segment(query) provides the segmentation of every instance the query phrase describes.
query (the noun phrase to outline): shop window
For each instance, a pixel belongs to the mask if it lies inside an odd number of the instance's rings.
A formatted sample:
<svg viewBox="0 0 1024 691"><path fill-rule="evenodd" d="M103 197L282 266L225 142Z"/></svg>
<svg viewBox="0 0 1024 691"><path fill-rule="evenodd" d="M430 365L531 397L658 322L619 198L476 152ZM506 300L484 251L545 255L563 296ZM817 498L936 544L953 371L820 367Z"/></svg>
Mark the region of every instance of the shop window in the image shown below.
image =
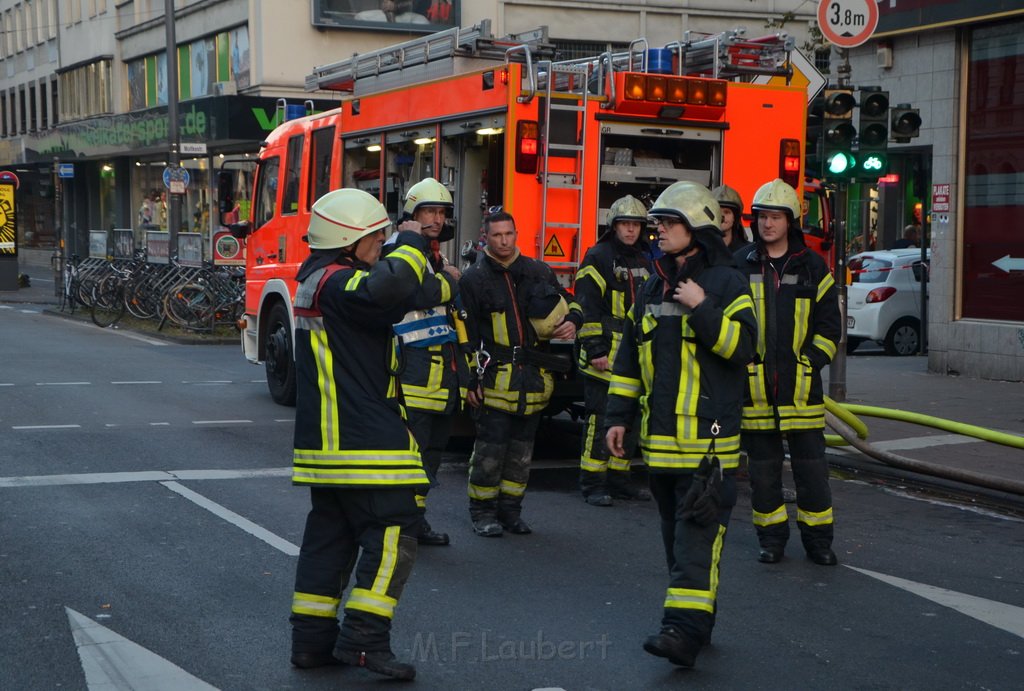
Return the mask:
<svg viewBox="0 0 1024 691"><path fill-rule="evenodd" d="M307 207L311 208L314 202L330 190L330 184L332 163L333 145L336 130L334 126L318 128L313 131L311 139L312 151L312 163L309 173L310 179L307 188Z"/></svg>

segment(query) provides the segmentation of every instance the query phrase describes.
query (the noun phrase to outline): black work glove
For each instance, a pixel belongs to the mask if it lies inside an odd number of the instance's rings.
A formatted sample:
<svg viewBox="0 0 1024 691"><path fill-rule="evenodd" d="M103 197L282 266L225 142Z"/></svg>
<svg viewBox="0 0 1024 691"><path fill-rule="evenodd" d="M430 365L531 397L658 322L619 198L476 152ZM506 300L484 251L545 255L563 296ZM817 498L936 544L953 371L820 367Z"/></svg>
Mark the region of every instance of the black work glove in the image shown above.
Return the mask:
<svg viewBox="0 0 1024 691"><path fill-rule="evenodd" d="M720 498L720 491L722 484L722 474L720 462L717 456L704 456L689 489L683 499L682 515L685 520L689 520L706 527L718 522Z"/></svg>

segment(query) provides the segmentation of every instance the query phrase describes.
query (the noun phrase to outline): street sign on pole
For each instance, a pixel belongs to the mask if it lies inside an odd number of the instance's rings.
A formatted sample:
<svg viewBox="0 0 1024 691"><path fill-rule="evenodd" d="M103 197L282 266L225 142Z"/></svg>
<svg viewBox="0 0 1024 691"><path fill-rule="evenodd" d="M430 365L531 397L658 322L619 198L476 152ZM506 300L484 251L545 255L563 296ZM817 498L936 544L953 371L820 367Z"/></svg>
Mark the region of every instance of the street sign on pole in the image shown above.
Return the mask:
<svg viewBox="0 0 1024 691"><path fill-rule="evenodd" d="M67 179L74 178L74 163L59 163L58 168L58 177L62 179Z"/></svg>
<svg viewBox="0 0 1024 691"><path fill-rule="evenodd" d="M811 103L826 85L827 80L817 69L811 61L798 50L794 50L789 53L789 64L793 72L790 82L791 86L807 89L807 103ZM786 78L781 76L758 75L752 82L758 84L767 84L775 86L786 86Z"/></svg>
<svg viewBox="0 0 1024 691"><path fill-rule="evenodd" d="M872 36L878 25L879 13L876 0L820 0L817 15L819 28L825 39L837 47L850 48L863 44Z"/></svg>
<svg viewBox="0 0 1024 691"><path fill-rule="evenodd" d="M207 144L204 142L181 142L180 149L180 154L197 155L203 155L207 154Z"/></svg>

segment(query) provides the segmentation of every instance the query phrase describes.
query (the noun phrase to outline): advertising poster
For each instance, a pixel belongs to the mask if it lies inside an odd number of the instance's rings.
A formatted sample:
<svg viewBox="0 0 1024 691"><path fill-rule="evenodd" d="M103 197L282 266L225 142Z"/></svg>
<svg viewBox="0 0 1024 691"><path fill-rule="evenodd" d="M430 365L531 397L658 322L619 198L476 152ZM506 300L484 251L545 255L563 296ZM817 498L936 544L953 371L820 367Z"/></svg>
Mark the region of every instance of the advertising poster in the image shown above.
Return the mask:
<svg viewBox="0 0 1024 691"><path fill-rule="evenodd" d="M15 185L11 184L0 184L0 256L17 256L16 230Z"/></svg>
<svg viewBox="0 0 1024 691"><path fill-rule="evenodd" d="M243 244L227 230L219 230L213 234L212 241L212 255L214 263L218 265L231 266L244 266L245 262L245 254Z"/></svg>
<svg viewBox="0 0 1024 691"><path fill-rule="evenodd" d="M89 230L89 257L104 259L108 256L108 232L103 230Z"/></svg>
<svg viewBox="0 0 1024 691"><path fill-rule="evenodd" d="M178 259L181 266L198 267L202 266L203 257L202 254L202 237L200 233L178 233Z"/></svg>

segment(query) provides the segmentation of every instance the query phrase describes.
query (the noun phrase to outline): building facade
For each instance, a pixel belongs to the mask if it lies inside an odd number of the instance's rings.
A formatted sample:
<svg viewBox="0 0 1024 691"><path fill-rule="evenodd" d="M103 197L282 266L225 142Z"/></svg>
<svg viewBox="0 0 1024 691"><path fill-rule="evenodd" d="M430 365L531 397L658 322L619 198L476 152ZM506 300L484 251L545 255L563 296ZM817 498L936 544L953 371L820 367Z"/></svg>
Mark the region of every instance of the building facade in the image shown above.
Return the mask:
<svg viewBox="0 0 1024 691"><path fill-rule="evenodd" d="M714 32L744 25L753 36L773 32L772 22L803 41L811 16L797 0L749 3L745 0L666 2L545 2L526 0L464 2L452 0L378 2L374 0L173 0L182 167L189 173L179 232L200 233L207 251L211 233L219 226L213 172L225 160L255 158L262 138L285 116L287 104L319 110L333 106L334 95L305 93L304 80L313 67L450 26L470 26L489 18L496 37L548 25L550 37L568 54L594 54L645 36L652 46L683 39L687 31ZM149 232L167 231L168 104L166 0L0 0L0 169L16 171L23 185L19 191L18 242L22 248L53 248L63 243L66 254L88 254L90 231L132 228L136 248L143 245ZM246 200L245 175L235 196L244 215Z"/></svg>
<svg viewBox="0 0 1024 691"><path fill-rule="evenodd" d="M1020 222L1024 209L1024 8L1021 4L991 0L965 3L948 0L899 0L880 5L879 28L869 43L849 51L853 83L879 85L890 92L892 104L906 102L921 109L921 136L908 145L890 145L890 152L904 153L918 170L902 167L903 179L917 179L917 188L905 190L909 203L899 208L894 204L876 217L882 237L894 240L905 223L922 222L931 248L930 281L928 287L928 358L931 371L1024 382L1024 255L1024 235ZM885 206L885 185L879 191L880 206Z"/></svg>

